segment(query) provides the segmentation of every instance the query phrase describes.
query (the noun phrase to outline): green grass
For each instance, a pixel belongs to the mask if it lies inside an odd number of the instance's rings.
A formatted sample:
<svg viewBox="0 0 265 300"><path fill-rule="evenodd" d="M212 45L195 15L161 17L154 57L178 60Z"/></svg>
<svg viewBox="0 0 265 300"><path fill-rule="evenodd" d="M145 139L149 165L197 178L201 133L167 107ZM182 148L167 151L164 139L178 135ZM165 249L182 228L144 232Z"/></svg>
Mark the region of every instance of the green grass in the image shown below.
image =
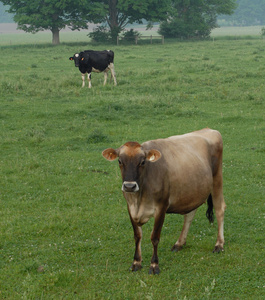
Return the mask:
<svg viewBox="0 0 265 300"><path fill-rule="evenodd" d="M93 47L85 44L66 44L56 47L42 45L32 46L3 46L0 50L2 59L0 67L0 289L0 299L160 299L263 299L265 295L264 265L264 220L265 216L264 197L264 89L265 61L264 40L232 40L209 42L168 42L164 45L113 46L118 85L108 84L103 88L103 74L92 74L92 89L81 89L81 78L79 70L67 59L77 51ZM217 234L217 225L210 226L205 216L206 205L199 209L192 224L185 249L178 253L171 253L170 248L178 240L184 217L177 215L167 215L162 231L159 252L161 275L149 277L148 272L152 251L150 236L153 224L152 220L143 227L144 236L142 245L143 259L143 269L135 274L129 271L134 252L134 241L125 201L120 190L121 180L117 163L108 163L101 155L101 151L108 147L117 147L129 140L143 141L193 131L207 126L219 130L222 134L224 142L224 191L227 207L225 218L225 252L219 255L212 254ZM105 49L104 45L93 49Z"/></svg>

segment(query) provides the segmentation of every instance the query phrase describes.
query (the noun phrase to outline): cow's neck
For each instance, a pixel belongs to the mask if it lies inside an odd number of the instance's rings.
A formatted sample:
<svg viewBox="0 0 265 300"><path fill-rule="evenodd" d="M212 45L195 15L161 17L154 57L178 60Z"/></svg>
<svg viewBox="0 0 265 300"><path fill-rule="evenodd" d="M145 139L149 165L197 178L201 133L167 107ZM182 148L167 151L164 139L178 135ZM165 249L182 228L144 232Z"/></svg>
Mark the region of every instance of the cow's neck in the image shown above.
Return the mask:
<svg viewBox="0 0 265 300"><path fill-rule="evenodd" d="M137 206L139 207L141 199L141 194L139 190L138 192L134 193L124 193L125 198L127 202L128 206Z"/></svg>
<svg viewBox="0 0 265 300"><path fill-rule="evenodd" d="M129 212L132 218L137 225L140 226L146 223L150 218L154 216L155 208L153 204L155 203L147 201L146 200L143 196L142 196L140 191L136 193L126 193L125 196L127 203Z"/></svg>

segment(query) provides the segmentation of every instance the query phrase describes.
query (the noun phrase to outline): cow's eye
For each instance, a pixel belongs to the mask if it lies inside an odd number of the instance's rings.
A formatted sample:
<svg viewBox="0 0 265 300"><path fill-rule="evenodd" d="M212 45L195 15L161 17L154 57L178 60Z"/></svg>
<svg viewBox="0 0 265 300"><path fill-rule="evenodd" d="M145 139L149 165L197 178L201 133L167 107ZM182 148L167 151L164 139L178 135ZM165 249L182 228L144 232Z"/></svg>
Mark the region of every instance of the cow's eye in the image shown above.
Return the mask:
<svg viewBox="0 0 265 300"><path fill-rule="evenodd" d="M145 160L143 159L140 163L139 165L142 166L146 165L145 164Z"/></svg>

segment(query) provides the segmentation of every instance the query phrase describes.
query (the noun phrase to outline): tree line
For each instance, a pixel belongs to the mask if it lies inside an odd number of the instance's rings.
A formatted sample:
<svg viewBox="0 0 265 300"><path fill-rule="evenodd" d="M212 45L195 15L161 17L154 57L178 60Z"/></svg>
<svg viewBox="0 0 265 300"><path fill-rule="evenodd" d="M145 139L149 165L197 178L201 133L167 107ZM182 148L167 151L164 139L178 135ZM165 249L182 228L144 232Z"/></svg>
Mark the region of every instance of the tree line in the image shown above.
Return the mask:
<svg viewBox="0 0 265 300"><path fill-rule="evenodd" d="M208 36L213 28L217 27L217 16L221 14L226 15L231 15L234 11L236 7L236 0L144 0L48 0L28 0L24 1L10 0L2 0L3 5L8 5L8 12L14 14L14 20L18 25L18 29L33 33L43 30L50 30L52 33L52 44L59 44L59 31L68 26L71 30L88 29L88 23L103 24L96 28L94 34L105 32L107 38L111 41L115 41L118 35L125 29L126 25L136 23L143 24L143 20L147 21L147 28L151 28L154 22L160 22L159 33L166 37L187 38L203 38Z"/></svg>
<svg viewBox="0 0 265 300"><path fill-rule="evenodd" d="M242 26L261 25L265 25L265 1L263 0L237 0L236 3L237 7L235 11L232 15L222 15L218 17L222 23L231 26Z"/></svg>

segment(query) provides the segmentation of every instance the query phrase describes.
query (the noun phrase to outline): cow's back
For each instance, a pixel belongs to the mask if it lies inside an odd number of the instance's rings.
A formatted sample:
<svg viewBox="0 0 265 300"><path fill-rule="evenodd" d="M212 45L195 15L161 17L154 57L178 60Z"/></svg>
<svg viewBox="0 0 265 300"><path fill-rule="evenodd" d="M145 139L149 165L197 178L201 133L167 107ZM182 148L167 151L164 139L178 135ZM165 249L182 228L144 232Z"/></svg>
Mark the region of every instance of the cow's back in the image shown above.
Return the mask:
<svg viewBox="0 0 265 300"><path fill-rule="evenodd" d="M219 164L219 157L222 152L222 140L219 132L211 129L204 129L199 131L182 135L174 136L168 138L149 141L142 144L144 149L156 149L160 151L162 155L161 159L155 163L150 163L147 174L147 182L153 182L156 184L150 184L144 188L148 190L152 189L157 190L168 190L169 202L169 207L168 212L186 213L201 205L204 200L208 197L212 189L213 175L213 164Z"/></svg>
<svg viewBox="0 0 265 300"><path fill-rule="evenodd" d="M113 63L114 63L114 52L111 50L96 51L92 50L85 50L84 52L89 55L90 59L89 58L90 65L91 63L94 64L94 63L99 61L103 61L108 64Z"/></svg>
<svg viewBox="0 0 265 300"><path fill-rule="evenodd" d="M151 140L142 144L144 149L150 149L154 148L158 150L162 153L162 156L166 162L166 167L170 166L175 160L184 160L186 165L186 158L196 157L202 160L208 160L212 156L217 156L221 154L223 149L223 146L221 134L218 131L207 128L182 135L172 136L168 138L164 139Z"/></svg>

